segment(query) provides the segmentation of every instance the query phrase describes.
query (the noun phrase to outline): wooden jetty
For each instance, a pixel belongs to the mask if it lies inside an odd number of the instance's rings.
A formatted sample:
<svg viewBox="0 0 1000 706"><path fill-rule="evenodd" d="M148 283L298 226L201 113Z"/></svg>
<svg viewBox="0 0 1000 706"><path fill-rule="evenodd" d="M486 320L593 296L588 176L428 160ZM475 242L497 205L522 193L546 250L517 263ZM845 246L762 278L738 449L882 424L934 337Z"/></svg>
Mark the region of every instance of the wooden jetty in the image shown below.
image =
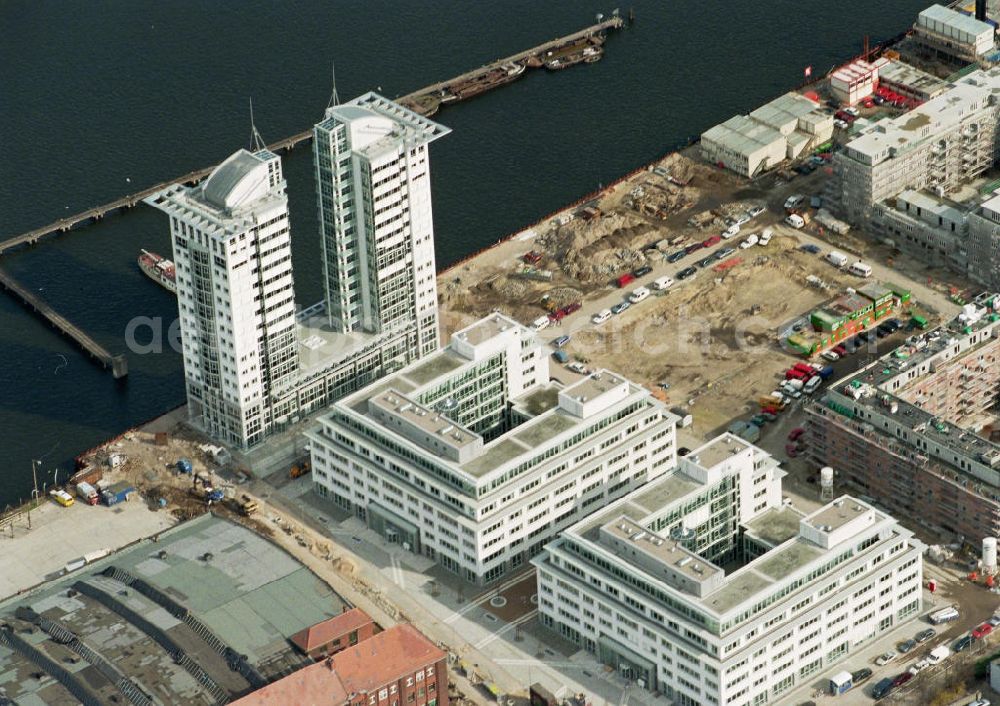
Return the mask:
<svg viewBox="0 0 1000 706"><path fill-rule="evenodd" d="M110 369L115 379L125 377L128 373L127 358L123 355L113 355L83 331L34 294L18 283L9 273L0 268L0 286L14 295L39 315L45 319L61 333L75 342L87 353L104 367Z"/></svg>

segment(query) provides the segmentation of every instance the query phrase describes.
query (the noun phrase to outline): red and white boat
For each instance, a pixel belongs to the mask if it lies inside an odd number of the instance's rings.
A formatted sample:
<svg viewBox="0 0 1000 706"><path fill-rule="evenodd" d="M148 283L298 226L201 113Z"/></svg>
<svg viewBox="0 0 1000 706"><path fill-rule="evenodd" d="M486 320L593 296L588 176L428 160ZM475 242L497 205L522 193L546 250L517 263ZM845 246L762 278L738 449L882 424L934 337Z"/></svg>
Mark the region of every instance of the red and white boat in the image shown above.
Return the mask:
<svg viewBox="0 0 1000 706"><path fill-rule="evenodd" d="M173 262L155 253L152 253L142 249L138 260L138 264L140 268L148 277L162 286L171 292L176 293L176 278L175 267Z"/></svg>

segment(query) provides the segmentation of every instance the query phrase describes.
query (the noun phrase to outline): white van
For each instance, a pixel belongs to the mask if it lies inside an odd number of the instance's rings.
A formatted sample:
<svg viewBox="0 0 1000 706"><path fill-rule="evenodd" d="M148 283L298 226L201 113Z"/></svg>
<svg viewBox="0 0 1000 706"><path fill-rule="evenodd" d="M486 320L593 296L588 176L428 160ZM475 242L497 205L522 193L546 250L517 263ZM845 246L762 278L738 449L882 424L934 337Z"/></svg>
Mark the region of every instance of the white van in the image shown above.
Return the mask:
<svg viewBox="0 0 1000 706"><path fill-rule="evenodd" d="M772 229L766 228L761 232L758 242L758 246L766 246L769 242L773 235Z"/></svg>
<svg viewBox="0 0 1000 706"><path fill-rule="evenodd" d="M629 296L629 300L632 304L636 304L642 301L650 295L650 290L645 287L639 287L632 292Z"/></svg>
<svg viewBox="0 0 1000 706"><path fill-rule="evenodd" d="M611 309L604 309L597 313L592 316L591 320L593 324L599 324L603 323L607 321L611 318L612 314Z"/></svg>
<svg viewBox="0 0 1000 706"><path fill-rule="evenodd" d="M540 331L548 327L550 323L550 320L548 316L543 316L538 318L532 322L531 327L535 332Z"/></svg>
<svg viewBox="0 0 1000 706"><path fill-rule="evenodd" d="M805 394L811 394L819 387L822 382L822 378L818 375L814 375L806 382L802 389Z"/></svg>
<svg viewBox="0 0 1000 706"><path fill-rule="evenodd" d="M740 225L737 223L727 228L720 236L724 239L729 239L739 234L740 230Z"/></svg>
<svg viewBox="0 0 1000 706"><path fill-rule="evenodd" d="M872 268L868 265L860 261L857 261L848 268L848 272L857 276L864 277L866 278L871 276L872 272Z"/></svg>
<svg viewBox="0 0 1000 706"><path fill-rule="evenodd" d="M804 220L797 214L791 214L785 218L785 222L790 226L797 229L801 229L805 224Z"/></svg>
<svg viewBox="0 0 1000 706"><path fill-rule="evenodd" d="M655 279L652 285L654 289L660 291L665 290L670 287L674 282L673 278L666 276Z"/></svg>
<svg viewBox="0 0 1000 706"><path fill-rule="evenodd" d="M826 256L827 261L834 266L838 268L843 268L848 262L848 256L838 251L830 251Z"/></svg>
<svg viewBox="0 0 1000 706"><path fill-rule="evenodd" d="M744 241L740 243L739 248L742 249L747 249L756 245L759 241L758 235L754 234L750 234Z"/></svg>

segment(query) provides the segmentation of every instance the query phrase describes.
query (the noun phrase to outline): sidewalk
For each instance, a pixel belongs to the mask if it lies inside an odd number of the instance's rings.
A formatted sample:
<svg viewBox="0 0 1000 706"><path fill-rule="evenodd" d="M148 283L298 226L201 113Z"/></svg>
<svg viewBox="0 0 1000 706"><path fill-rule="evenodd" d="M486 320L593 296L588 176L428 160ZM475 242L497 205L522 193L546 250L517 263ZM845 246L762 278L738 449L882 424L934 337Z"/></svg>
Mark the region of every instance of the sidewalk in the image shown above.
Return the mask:
<svg viewBox="0 0 1000 706"><path fill-rule="evenodd" d="M427 559L386 543L360 520L346 515L326 500L312 494L310 478L305 477L276 488L260 480L253 484L253 491L269 496L267 500L323 538L333 539L333 553L350 563L356 569L349 580L339 574L339 582L330 584L352 603L359 595L379 603L383 617L390 615L383 602L397 609L398 620L409 620L435 642L445 646L455 658L454 672L461 677L463 671L480 676L484 683L493 683L501 694L524 697L530 684L537 681L561 698L583 693L592 704L620 702L626 683L597 662L593 656L550 632L538 623L532 568L518 574L485 591L458 580ZM633 705L668 706L669 701L644 690L632 689L627 700ZM475 693L485 698L485 692L478 688ZM300 549L293 540L291 549Z"/></svg>

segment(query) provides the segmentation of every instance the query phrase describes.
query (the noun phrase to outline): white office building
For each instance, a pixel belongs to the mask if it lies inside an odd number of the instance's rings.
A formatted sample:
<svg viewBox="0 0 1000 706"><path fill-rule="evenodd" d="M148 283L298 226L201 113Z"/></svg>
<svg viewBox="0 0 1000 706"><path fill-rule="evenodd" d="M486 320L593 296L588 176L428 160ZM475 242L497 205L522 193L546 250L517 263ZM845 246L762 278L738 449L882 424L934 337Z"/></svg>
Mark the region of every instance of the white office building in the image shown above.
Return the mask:
<svg viewBox="0 0 1000 706"><path fill-rule="evenodd" d="M675 466L675 418L644 389L613 373L602 370L564 386L549 380L547 351L528 328L495 313L453 335L449 346L337 402L309 434L315 491L360 518L388 540L432 559L472 583L487 584L522 566L562 529Z"/></svg>
<svg viewBox="0 0 1000 706"><path fill-rule="evenodd" d="M538 570L539 611L542 623L587 650L628 680L684 706L746 706L782 702L789 690L815 679L814 673L840 662L921 610L922 544L890 516L846 495L806 515L782 504L780 479L784 474L768 453L728 433L682 457L678 468L569 527L533 561Z"/></svg>
<svg viewBox="0 0 1000 706"><path fill-rule="evenodd" d="M195 187L176 185L159 194L155 205L170 216L189 413L211 434L227 442L241 445L257 443L264 435L271 391L296 377L298 366L288 207L280 158L266 149L253 153L240 149L217 167L203 183Z"/></svg>
<svg viewBox="0 0 1000 706"><path fill-rule="evenodd" d="M372 92L348 102L327 108L324 119L314 127L314 149L327 311L331 327L343 333L362 331L379 334L408 327L416 327L414 359L437 350L439 345L435 260L428 144L451 131Z"/></svg>

